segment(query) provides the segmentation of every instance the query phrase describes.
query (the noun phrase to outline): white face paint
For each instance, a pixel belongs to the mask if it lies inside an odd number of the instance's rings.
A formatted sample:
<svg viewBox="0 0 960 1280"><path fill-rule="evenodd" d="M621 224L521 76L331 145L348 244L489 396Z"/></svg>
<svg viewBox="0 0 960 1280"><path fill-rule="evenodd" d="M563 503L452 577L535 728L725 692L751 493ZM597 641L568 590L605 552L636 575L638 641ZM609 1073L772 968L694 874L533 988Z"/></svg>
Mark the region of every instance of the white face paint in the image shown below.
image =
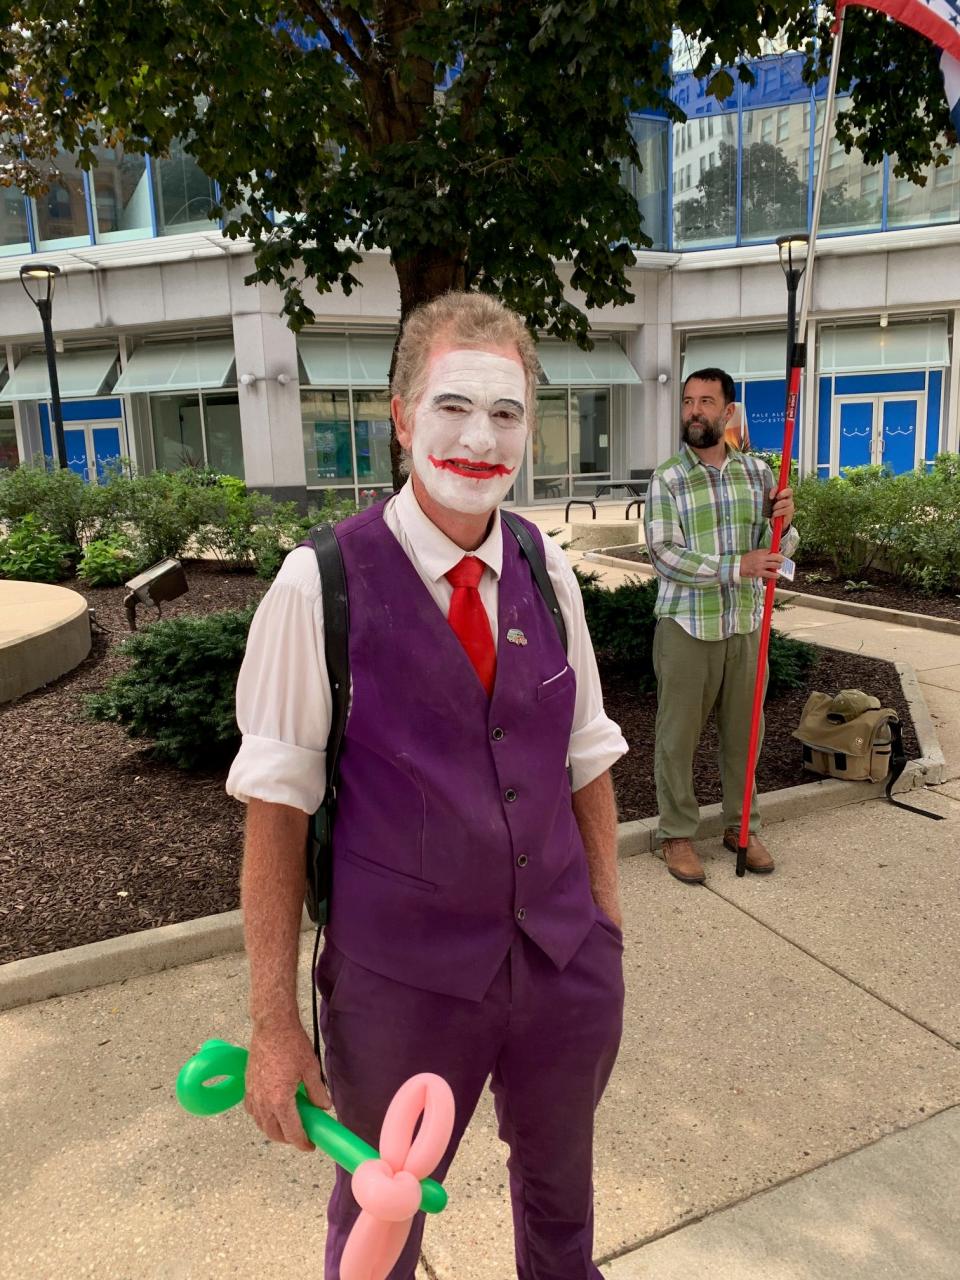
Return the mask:
<svg viewBox="0 0 960 1280"><path fill-rule="evenodd" d="M427 386L413 416L412 451L414 469L432 498L447 509L470 514L482 514L496 508L513 483L524 452L527 434L525 370L518 360L477 349L453 349L437 355L429 361Z"/></svg>

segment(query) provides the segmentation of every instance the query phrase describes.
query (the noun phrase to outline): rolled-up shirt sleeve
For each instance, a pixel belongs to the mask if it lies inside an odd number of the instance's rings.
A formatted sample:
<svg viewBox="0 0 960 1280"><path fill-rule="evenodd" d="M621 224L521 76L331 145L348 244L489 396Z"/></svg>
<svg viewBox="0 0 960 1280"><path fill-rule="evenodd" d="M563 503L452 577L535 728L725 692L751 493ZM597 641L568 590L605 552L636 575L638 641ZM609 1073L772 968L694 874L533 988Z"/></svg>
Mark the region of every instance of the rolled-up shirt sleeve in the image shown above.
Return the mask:
<svg viewBox="0 0 960 1280"><path fill-rule="evenodd" d="M608 770L629 749L619 727L604 711L601 686L595 654L587 626L580 586L562 550L545 536L545 557L548 571L567 630L568 662L576 676L576 699L569 749L572 790L577 791Z"/></svg>
<svg viewBox="0 0 960 1280"><path fill-rule="evenodd" d="M309 547L292 551L254 615L237 684L236 717L242 736L241 747L231 766L226 785L227 793L244 803L252 799L284 804L312 814L318 807L325 789L326 747L331 721L331 695L324 654L323 619L316 559Z"/></svg>

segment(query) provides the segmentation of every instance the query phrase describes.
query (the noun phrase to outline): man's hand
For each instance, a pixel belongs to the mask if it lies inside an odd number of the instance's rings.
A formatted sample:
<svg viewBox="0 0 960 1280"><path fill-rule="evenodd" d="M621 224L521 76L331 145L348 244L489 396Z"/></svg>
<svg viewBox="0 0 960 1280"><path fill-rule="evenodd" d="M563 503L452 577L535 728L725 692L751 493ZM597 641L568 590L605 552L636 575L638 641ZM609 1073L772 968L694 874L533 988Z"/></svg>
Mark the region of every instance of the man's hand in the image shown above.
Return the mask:
<svg viewBox="0 0 960 1280"><path fill-rule="evenodd" d="M742 555L739 564L740 578L760 578L764 580L776 579L780 568L785 558L783 555L761 548Z"/></svg>
<svg viewBox="0 0 960 1280"><path fill-rule="evenodd" d="M298 1019L277 1025L254 1026L246 1075L245 1110L251 1115L262 1132L272 1141L289 1143L302 1151L313 1151L314 1147L305 1134L295 1102L296 1087L303 1081L310 1101L323 1109L331 1108L331 1099L323 1083L320 1066L313 1052L312 1044Z"/></svg>
<svg viewBox="0 0 960 1280"><path fill-rule="evenodd" d="M786 487L779 491L775 488L770 491L770 495L772 506L771 521L782 516L784 530L792 524L795 510L792 488Z"/></svg>

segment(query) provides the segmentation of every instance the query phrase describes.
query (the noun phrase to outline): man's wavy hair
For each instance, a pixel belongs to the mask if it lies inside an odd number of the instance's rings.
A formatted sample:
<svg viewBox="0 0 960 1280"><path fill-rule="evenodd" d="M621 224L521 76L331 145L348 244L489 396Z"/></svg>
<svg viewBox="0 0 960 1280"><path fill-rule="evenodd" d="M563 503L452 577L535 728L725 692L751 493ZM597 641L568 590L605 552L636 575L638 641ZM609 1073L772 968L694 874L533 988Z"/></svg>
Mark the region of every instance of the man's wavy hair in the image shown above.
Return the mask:
<svg viewBox="0 0 960 1280"><path fill-rule="evenodd" d="M467 348L495 345L516 347L525 372L528 426L533 426L535 397L539 366L535 343L520 317L498 300L486 294L451 291L415 309L407 319L400 342L391 390L392 395L399 397L409 417L422 396L426 387L429 356L434 346L440 342Z"/></svg>

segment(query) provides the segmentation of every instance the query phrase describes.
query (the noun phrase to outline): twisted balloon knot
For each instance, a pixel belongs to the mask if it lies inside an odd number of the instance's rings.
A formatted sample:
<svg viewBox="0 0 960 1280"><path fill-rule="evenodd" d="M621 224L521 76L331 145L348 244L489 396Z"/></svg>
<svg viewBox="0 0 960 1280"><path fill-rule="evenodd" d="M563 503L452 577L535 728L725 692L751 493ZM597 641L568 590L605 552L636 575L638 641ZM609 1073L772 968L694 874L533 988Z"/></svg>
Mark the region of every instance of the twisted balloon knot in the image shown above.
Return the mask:
<svg viewBox="0 0 960 1280"><path fill-rule="evenodd" d="M420 1208L421 1188L419 1179L411 1172L405 1169L395 1169L386 1159L368 1159L359 1165L352 1176L352 1192L359 1206L384 1221L397 1222L411 1219Z"/></svg>

